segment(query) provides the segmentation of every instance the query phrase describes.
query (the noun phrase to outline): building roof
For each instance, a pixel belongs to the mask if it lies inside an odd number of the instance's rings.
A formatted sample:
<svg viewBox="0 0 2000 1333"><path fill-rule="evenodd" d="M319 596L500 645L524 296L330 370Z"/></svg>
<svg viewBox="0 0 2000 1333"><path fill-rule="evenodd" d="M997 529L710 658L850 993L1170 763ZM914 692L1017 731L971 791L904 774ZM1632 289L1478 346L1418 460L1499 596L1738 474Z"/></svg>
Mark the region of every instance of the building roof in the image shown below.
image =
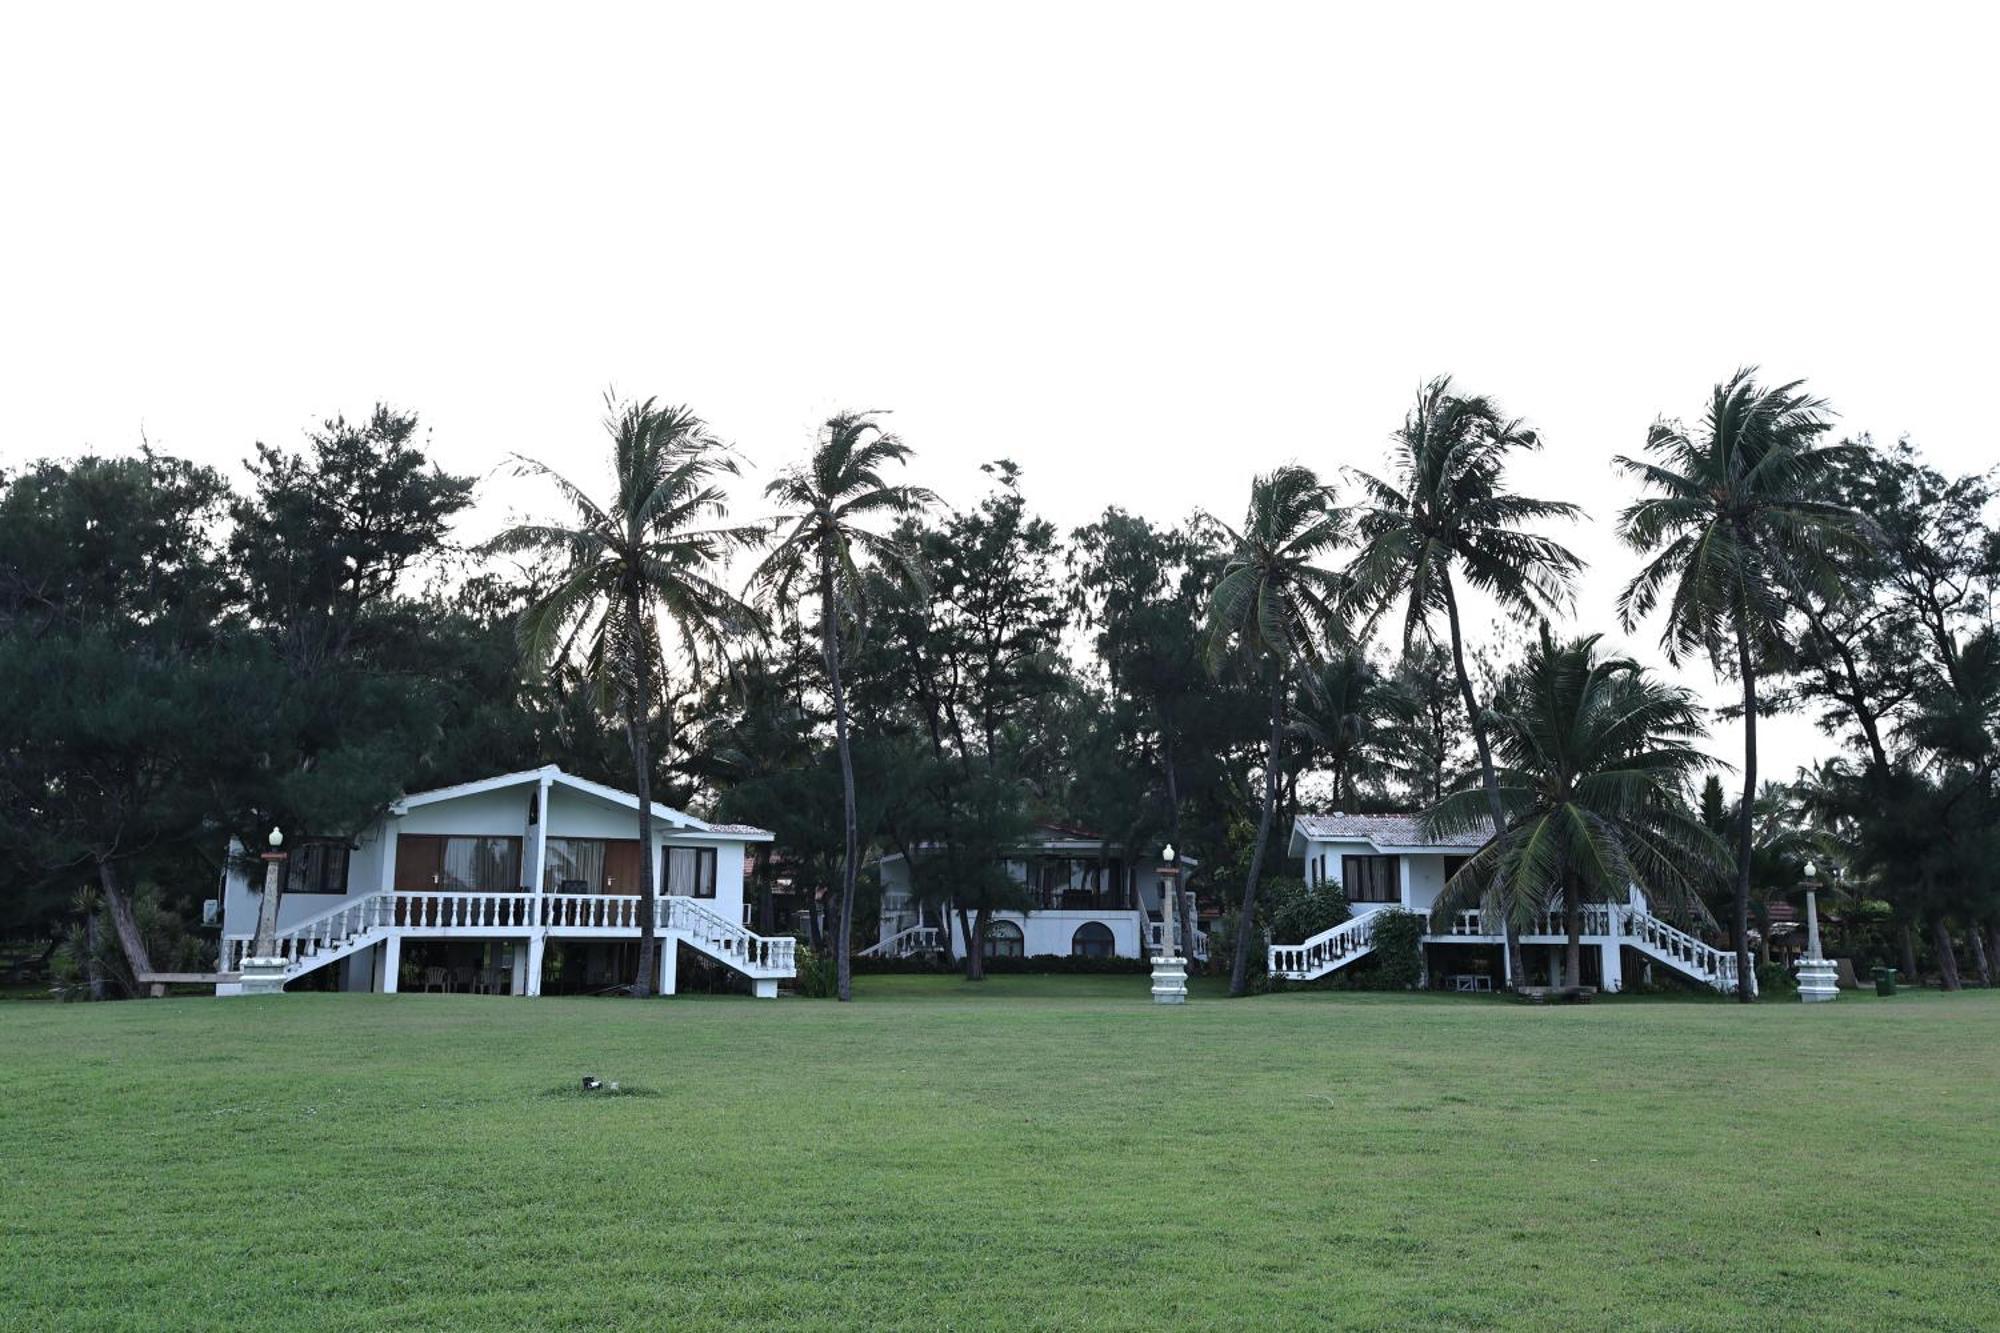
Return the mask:
<svg viewBox="0 0 2000 1333"><path fill-rule="evenodd" d="M640 804L634 794L572 775L552 765L407 795L390 805L390 813L401 814L420 806L546 780L553 785L565 786L636 811ZM652 813L676 830L748 841L771 841L774 835L769 831L751 825L712 823L654 801Z"/></svg>
<svg viewBox="0 0 2000 1333"><path fill-rule="evenodd" d="M1490 838L1490 823L1472 832L1444 838L1425 837L1419 816L1408 814L1376 814L1368 815L1336 813L1332 815L1301 815L1296 819L1291 839L1291 855L1304 855L1307 841L1355 841L1368 843L1379 853L1434 850L1453 851L1472 851L1484 845Z"/></svg>

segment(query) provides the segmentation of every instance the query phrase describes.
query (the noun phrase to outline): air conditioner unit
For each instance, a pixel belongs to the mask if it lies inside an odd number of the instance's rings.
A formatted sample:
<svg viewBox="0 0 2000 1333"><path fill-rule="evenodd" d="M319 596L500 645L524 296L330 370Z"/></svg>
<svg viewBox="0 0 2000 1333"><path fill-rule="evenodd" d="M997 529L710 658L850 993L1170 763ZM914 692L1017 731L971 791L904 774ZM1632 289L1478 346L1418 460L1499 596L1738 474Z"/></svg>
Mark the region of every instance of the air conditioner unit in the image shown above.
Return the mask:
<svg viewBox="0 0 2000 1333"><path fill-rule="evenodd" d="M202 907L201 924L206 927L220 925L222 920L222 905L221 900L212 898L203 901Z"/></svg>

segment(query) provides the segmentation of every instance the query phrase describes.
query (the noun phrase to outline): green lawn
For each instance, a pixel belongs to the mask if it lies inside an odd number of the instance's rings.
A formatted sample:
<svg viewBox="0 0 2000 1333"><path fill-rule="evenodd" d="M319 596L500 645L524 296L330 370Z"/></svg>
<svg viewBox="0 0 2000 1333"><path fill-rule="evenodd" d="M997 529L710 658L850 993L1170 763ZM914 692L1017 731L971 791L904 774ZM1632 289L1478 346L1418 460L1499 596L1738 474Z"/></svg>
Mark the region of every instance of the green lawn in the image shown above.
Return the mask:
<svg viewBox="0 0 2000 1333"><path fill-rule="evenodd" d="M0 1008L0 1329L300 1328L1081 1327L2000 1328L2000 993L1847 997L1833 1005L1630 1002L1544 1009L1479 998L1301 994L1155 1009L1140 978L868 978L858 1004L685 998L650 1002L337 995ZM567 1090L587 1071L651 1094L588 1100Z"/></svg>

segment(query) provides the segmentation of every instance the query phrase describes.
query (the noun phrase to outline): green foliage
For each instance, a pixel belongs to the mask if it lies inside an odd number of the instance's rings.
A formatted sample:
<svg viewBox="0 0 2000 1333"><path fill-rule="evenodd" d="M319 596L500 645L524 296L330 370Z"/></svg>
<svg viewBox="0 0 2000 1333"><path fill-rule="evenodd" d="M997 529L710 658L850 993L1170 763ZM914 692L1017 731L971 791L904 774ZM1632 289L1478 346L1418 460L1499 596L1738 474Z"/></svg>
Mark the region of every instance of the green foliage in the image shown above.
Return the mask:
<svg viewBox="0 0 2000 1333"><path fill-rule="evenodd" d="M795 953L797 975L791 986L794 993L804 998L817 999L831 999L837 996L837 969L835 960L830 953L813 949L801 938Z"/></svg>
<svg viewBox="0 0 2000 1333"><path fill-rule="evenodd" d="M1403 990L1414 989L1419 983L1423 973L1422 938L1426 925L1424 916L1392 908L1375 911L1372 920L1374 942L1372 970L1379 985L1384 989Z"/></svg>
<svg viewBox="0 0 2000 1333"><path fill-rule="evenodd" d="M1308 886L1303 879L1295 877L1272 877L1261 892L1260 914L1266 922L1269 941L1276 944L1297 944L1349 919L1351 914L1348 904L1337 885Z"/></svg>

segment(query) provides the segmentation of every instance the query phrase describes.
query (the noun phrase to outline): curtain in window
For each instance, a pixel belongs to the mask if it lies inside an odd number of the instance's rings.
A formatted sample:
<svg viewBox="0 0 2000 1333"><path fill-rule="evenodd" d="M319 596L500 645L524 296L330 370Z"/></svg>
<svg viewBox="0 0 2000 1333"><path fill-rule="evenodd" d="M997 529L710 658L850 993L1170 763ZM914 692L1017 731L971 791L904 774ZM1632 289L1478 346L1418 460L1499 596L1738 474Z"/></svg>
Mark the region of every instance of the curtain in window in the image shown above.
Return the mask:
<svg viewBox="0 0 2000 1333"><path fill-rule="evenodd" d="M716 853L714 849L670 847L666 849L666 893L670 895L709 898L715 896Z"/></svg>
<svg viewBox="0 0 2000 1333"><path fill-rule="evenodd" d="M519 888L518 844L514 839L498 837L450 837L445 840L441 887L452 890L487 892L512 892Z"/></svg>
<svg viewBox="0 0 2000 1333"><path fill-rule="evenodd" d="M603 840L549 837L547 841L543 885L544 892L601 892L604 884L606 845Z"/></svg>

